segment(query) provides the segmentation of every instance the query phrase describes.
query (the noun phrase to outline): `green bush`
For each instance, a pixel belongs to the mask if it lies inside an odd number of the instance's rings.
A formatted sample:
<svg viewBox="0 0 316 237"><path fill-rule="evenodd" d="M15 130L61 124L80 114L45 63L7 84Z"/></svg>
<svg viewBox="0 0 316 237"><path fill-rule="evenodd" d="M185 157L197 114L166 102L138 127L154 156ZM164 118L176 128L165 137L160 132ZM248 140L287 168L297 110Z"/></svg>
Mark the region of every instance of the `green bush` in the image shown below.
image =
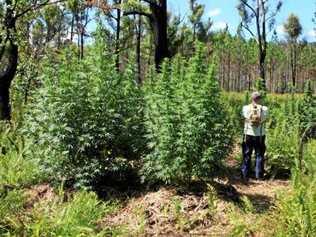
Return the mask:
<svg viewBox="0 0 316 237"><path fill-rule="evenodd" d="M107 236L119 231L119 229L106 228L105 230L99 228L98 225L102 218L118 209L118 204L114 202L110 202L106 203L99 200L96 194L92 192L81 191L71 194L67 193L67 200L64 192L61 188L58 193L54 193L50 196L44 199L35 202L31 209L26 210L24 207L26 198L22 191L10 191L6 197L1 199L0 212L1 217L0 222L0 234L6 236L70 236Z"/></svg>
<svg viewBox="0 0 316 237"><path fill-rule="evenodd" d="M243 93L236 93L232 92L226 93L228 92L224 93L223 94L223 101L226 105L228 112L229 115L233 125L232 128L234 132L234 135L241 139L244 129L244 120L241 114L242 114L242 107L250 103L249 94L248 92L245 93L245 97Z"/></svg>
<svg viewBox="0 0 316 237"><path fill-rule="evenodd" d="M70 201L64 203L62 198L57 196L53 200L37 203L29 217L31 221L27 226L26 232L31 236L96 236L97 232L97 221L106 214L112 210L112 207L104 203L100 202L95 194L90 192L81 191L75 194Z"/></svg>
<svg viewBox="0 0 316 237"><path fill-rule="evenodd" d="M5 192L1 191L0 194L0 236L2 236L6 233L16 225L15 223L19 222L19 218L22 214L24 210L24 206L26 202L26 198L21 190L9 190L11 191L6 190Z"/></svg>
<svg viewBox="0 0 316 237"><path fill-rule="evenodd" d="M230 150L232 143L232 132L230 124L230 120L222 103L218 86L215 78L214 65L208 66L203 47L197 47L195 56L187 63L178 56L173 60L164 62L161 73L157 74L153 73L150 74L145 87L146 110L145 110L147 133L151 153L145 157L143 171L144 177L148 180L160 180L167 183L182 183L191 180L192 177L203 178L213 177L217 172L222 159L224 159Z"/></svg>
<svg viewBox="0 0 316 237"><path fill-rule="evenodd" d="M6 187L13 188L22 188L39 182L45 179L45 175L42 171L39 164L38 160L35 159L33 155L33 148L32 144L28 142L22 137L21 138L14 129L11 129L4 125L5 126L1 126L0 137L0 192Z"/></svg>
<svg viewBox="0 0 316 237"><path fill-rule="evenodd" d="M74 182L75 186L88 186L92 184L104 175L114 172L121 174L127 169L130 159L139 159L145 149L143 117L143 99L141 91L132 79L134 73L128 66L123 73L116 72L114 61L111 56L105 53L104 42L100 41L91 51L83 61L78 62L69 52L65 52L63 63L59 64L54 70L49 62L46 66L42 79L43 85L29 107L22 132L38 147L38 154L47 172L59 180L64 179Z"/></svg>
<svg viewBox="0 0 316 237"><path fill-rule="evenodd" d="M281 107L275 106L270 106L270 116L269 121L267 125L268 129L267 134L267 152L266 156L267 162L267 170L272 176L272 177L280 175L289 175L291 170L295 165L295 161L298 154L299 136L299 124L297 108L298 101L294 98L290 98L288 101L284 101L281 105Z"/></svg>
<svg viewBox="0 0 316 237"><path fill-rule="evenodd" d="M45 179L45 175L42 171L38 161L33 156L32 144L25 141L23 137L20 137L15 128L5 124L1 124L0 127L0 235L4 234L11 228L21 221L19 219L22 215L26 201L26 198L23 191L24 189L42 181Z"/></svg>
<svg viewBox="0 0 316 237"><path fill-rule="evenodd" d="M310 131L305 135L308 137L312 137L316 138L316 96L313 95L313 91L311 81L307 81L306 87L303 99L300 101L299 108L299 116L300 132L301 137L307 129L308 130Z"/></svg>
<svg viewBox="0 0 316 237"><path fill-rule="evenodd" d="M316 194L315 185L316 179L315 179L316 145L315 139L308 144L304 158L306 163L306 166L310 168L308 171L308 175L304 174L296 168L293 173L293 180L291 192L288 192L283 195L277 205L275 220L276 226L275 236L285 237L296 236L316 236Z"/></svg>

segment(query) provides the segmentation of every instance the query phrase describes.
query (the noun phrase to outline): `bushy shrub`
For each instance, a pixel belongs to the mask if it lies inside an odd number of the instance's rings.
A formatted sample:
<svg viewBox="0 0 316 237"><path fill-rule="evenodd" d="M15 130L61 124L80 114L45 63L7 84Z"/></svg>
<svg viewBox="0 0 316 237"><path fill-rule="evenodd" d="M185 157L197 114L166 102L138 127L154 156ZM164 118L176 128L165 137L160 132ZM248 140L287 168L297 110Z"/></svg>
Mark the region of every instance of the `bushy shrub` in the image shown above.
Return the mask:
<svg viewBox="0 0 316 237"><path fill-rule="evenodd" d="M26 199L21 190L9 190L11 191L1 192L0 193L0 235L3 236L3 234L7 232L8 227L7 229L9 223L12 222L10 223L17 221L19 215L23 212Z"/></svg>
<svg viewBox="0 0 316 237"><path fill-rule="evenodd" d="M299 118L300 134L302 137L304 133L307 132L306 137L311 137L316 138L316 96L313 95L313 91L311 81L308 81L306 85L304 96L302 100L299 105Z"/></svg>
<svg viewBox="0 0 316 237"><path fill-rule="evenodd" d="M80 191L66 195L61 188L59 191L50 195L50 196L37 201L33 204L32 208L26 209L26 206L31 206L27 201L27 195L21 191L17 190L10 191L6 197L1 199L0 212L1 217L0 222L0 236L70 236L112 236L112 231L120 231L113 228L100 229L98 225L102 218L111 213L117 210L119 206L116 202L104 202L100 201L94 192Z"/></svg>
<svg viewBox="0 0 316 237"><path fill-rule="evenodd" d="M309 169L308 175L304 174L298 169L293 170L292 187L290 192L287 192L282 196L277 204L276 212L274 217L276 230L275 231L275 236L289 237L292 236L316 236L316 193L315 186L316 178L315 180L316 144L315 140L308 144L305 157L306 165Z"/></svg>
<svg viewBox="0 0 316 237"><path fill-rule="evenodd" d="M190 180L194 176L200 178L208 178L216 175L221 160L225 158L232 144L232 140L230 122L229 118L222 103L218 86L215 77L214 67L208 65L204 51L202 46L198 46L194 57L187 62L179 57L177 57L171 61L164 62L161 73L157 74L151 73L145 86L146 96L146 110L145 114L146 118L147 136L151 150L150 154L144 159L144 166L143 171L144 177L150 180L161 180L167 183L182 183Z"/></svg>
<svg viewBox="0 0 316 237"><path fill-rule="evenodd" d="M23 213L26 202L26 198L23 191L24 189L42 181L45 179L45 175L40 168L39 162L33 156L32 144L27 141L17 133L13 125L12 126L2 123L0 125L0 236L2 236L13 226L20 221L20 217Z"/></svg>
<svg viewBox="0 0 316 237"><path fill-rule="evenodd" d="M229 115L233 125L232 128L236 137L242 139L242 135L244 130L244 120L241 114L242 112L242 107L250 103L249 94L249 92L244 93L246 94L232 92L226 93L224 91L223 95L222 100L226 105L227 111Z"/></svg>
<svg viewBox="0 0 316 237"><path fill-rule="evenodd" d="M54 70L49 62L42 77L43 85L29 107L24 126L22 132L30 138L38 148L38 155L41 159L47 172L55 178L74 181L74 185L90 185L104 175L116 171L118 176L127 168L129 159L138 159L144 151L145 146L142 110L143 104L142 93L133 80L133 72L129 67L123 72L117 72L113 58L105 53L104 42L101 41L87 54L85 60L77 61L69 52L65 52L62 62Z"/></svg>
<svg viewBox="0 0 316 237"><path fill-rule="evenodd" d="M0 192L5 191L8 187L9 189L16 188L23 188L31 185L40 182L45 179L45 174L40 168L39 161L34 158L33 153L34 151L32 146L33 144L27 141L17 133L14 129L4 125L5 126L0 125Z"/></svg>
<svg viewBox="0 0 316 237"><path fill-rule="evenodd" d="M299 123L297 109L298 100L293 97L288 100L283 102L280 107L276 106L270 106L270 116L269 121L267 125L268 129L267 134L267 152L266 156L267 162L267 170L272 177L280 175L289 175L291 170L295 165L295 161L298 153L299 137Z"/></svg>
<svg viewBox="0 0 316 237"><path fill-rule="evenodd" d="M97 228L97 221L98 221L109 212L111 212L112 208L111 206L99 201L95 193L90 192L80 191L73 196L69 201L64 203L62 197L56 196L54 199L37 203L29 215L31 222L28 223L26 232L31 236L97 236L98 231Z"/></svg>

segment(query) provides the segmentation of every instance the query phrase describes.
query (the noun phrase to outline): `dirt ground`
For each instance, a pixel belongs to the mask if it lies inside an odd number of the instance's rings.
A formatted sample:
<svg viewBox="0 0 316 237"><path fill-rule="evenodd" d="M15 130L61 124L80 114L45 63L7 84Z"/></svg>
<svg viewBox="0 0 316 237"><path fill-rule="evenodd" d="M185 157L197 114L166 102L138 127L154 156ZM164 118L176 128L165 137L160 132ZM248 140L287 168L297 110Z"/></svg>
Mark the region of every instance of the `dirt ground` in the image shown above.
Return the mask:
<svg viewBox="0 0 316 237"><path fill-rule="evenodd" d="M128 199L122 209L102 220L101 226L114 227L119 227L124 230L121 234L124 236L247 236L260 237L269 235L260 231L259 221L273 210L276 199L279 192L286 191L289 186L289 181L285 180L266 180L260 181L254 180L250 180L248 184L244 184L241 180L238 174L239 163L232 155L226 162L231 176L227 179L218 179L211 184L205 184L204 191L199 192L195 190L194 192L180 190L174 187L162 187L155 191L142 193Z"/></svg>

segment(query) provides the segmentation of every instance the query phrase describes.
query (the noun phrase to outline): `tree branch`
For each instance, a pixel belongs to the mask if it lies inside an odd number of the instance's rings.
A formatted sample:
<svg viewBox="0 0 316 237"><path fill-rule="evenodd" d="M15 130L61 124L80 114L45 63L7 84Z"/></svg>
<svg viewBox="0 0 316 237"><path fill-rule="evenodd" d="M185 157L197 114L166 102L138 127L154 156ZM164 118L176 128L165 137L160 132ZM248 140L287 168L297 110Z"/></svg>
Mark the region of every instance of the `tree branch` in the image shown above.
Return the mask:
<svg viewBox="0 0 316 237"><path fill-rule="evenodd" d="M257 13L254 8L250 5L248 4L246 0L240 0L243 4L247 6L255 15L256 17Z"/></svg>
<svg viewBox="0 0 316 237"><path fill-rule="evenodd" d="M49 1L51 0L46 0L46 1L40 4L36 5L34 5L26 9L20 13L15 15L15 19L17 19L22 16L31 11L37 10L41 8L46 6L55 4L67 1L65 0L60 0L52 2Z"/></svg>
<svg viewBox="0 0 316 237"><path fill-rule="evenodd" d="M155 7L160 7L155 1L149 0L141 0Z"/></svg>
<svg viewBox="0 0 316 237"><path fill-rule="evenodd" d="M257 36L252 32L248 26L242 23L241 22L241 27L242 27L248 31L255 40L256 38L257 43L258 41Z"/></svg>
<svg viewBox="0 0 316 237"><path fill-rule="evenodd" d="M134 15L140 15L145 16L151 19L153 18L152 14L136 10L133 10L129 11L123 12L123 16Z"/></svg>

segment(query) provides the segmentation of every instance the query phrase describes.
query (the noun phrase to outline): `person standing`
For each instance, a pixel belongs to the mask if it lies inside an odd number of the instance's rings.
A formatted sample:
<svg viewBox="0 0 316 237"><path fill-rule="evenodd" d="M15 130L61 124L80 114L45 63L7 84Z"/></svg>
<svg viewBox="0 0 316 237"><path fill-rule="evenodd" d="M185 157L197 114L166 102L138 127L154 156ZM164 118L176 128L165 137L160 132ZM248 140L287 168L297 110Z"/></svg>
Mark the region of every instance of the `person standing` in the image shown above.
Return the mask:
<svg viewBox="0 0 316 237"><path fill-rule="evenodd" d="M242 177L244 181L248 181L251 167L251 157L254 150L255 152L255 175L256 179L262 179L264 174L264 156L266 148L265 143L265 139L266 131L265 133L264 123L268 116L268 108L262 105L261 102L262 97L260 93L256 91L252 93L251 98L252 101L251 104L243 106L242 115L245 120L244 126L243 143L242 147L243 149L243 160L241 168Z"/></svg>

